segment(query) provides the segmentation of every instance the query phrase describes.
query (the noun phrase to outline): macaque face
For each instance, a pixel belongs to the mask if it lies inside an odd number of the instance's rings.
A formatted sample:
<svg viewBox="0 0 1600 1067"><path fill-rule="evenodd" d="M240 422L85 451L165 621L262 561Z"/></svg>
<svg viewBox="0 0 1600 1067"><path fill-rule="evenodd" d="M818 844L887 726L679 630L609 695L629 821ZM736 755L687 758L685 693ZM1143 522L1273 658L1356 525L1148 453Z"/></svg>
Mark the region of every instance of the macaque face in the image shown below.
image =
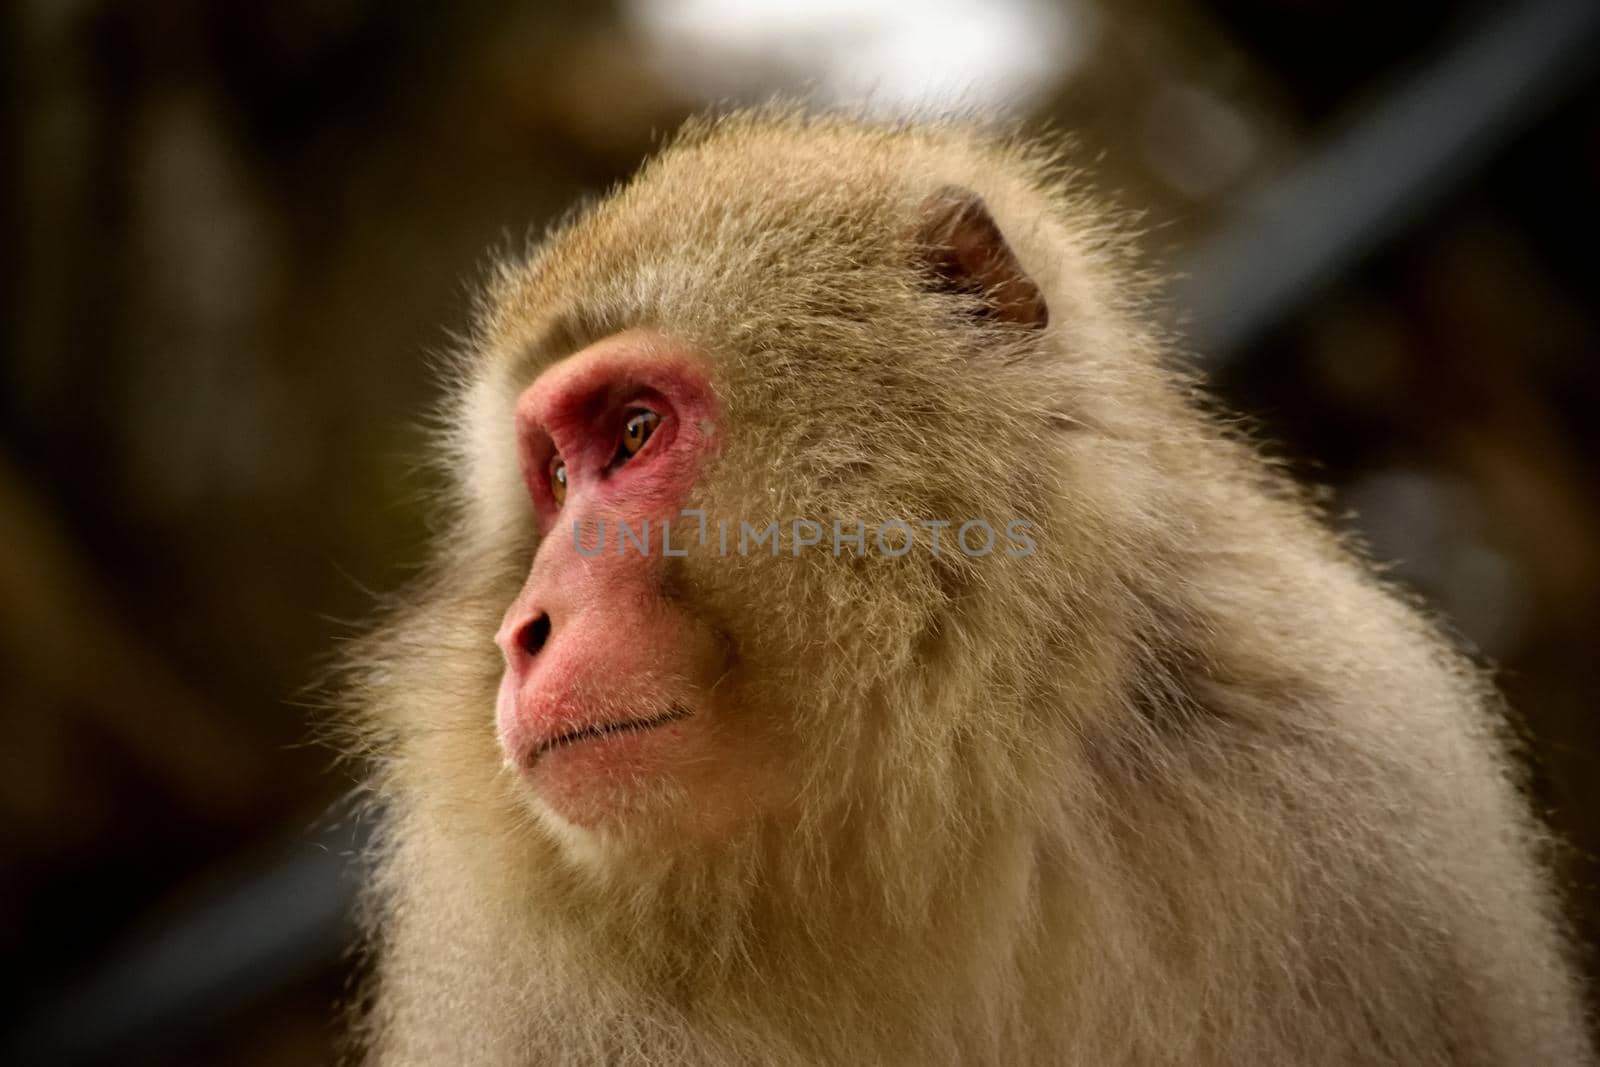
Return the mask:
<svg viewBox="0 0 1600 1067"><path fill-rule="evenodd" d="M523 587L508 607L496 639L506 661L497 701L497 734L506 763L521 777L538 812L583 830L616 829L668 812L674 829L715 832L760 810L771 771L760 744L743 735L736 712L737 675L731 641L682 596L668 593L664 573L694 536L694 524L679 517L691 489L721 440L709 364L694 351L651 331L631 330L598 342L546 369L519 397L515 412L520 467L542 537ZM650 529L644 550L617 551L618 529L643 530ZM679 528L662 542L663 519Z"/></svg>

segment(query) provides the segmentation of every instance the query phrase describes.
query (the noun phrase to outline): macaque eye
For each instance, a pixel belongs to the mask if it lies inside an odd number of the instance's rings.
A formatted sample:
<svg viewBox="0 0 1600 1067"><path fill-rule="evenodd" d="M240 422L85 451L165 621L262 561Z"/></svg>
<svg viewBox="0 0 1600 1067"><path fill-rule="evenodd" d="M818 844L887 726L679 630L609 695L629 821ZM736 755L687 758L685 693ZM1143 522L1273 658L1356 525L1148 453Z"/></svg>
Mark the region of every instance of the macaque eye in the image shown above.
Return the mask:
<svg viewBox="0 0 1600 1067"><path fill-rule="evenodd" d="M551 459L549 471L549 487L556 506L560 507L564 502L567 493L568 477L566 463L557 455Z"/></svg>
<svg viewBox="0 0 1600 1067"><path fill-rule="evenodd" d="M649 439L660 422L660 417L657 413L644 409L636 409L628 413L624 426L617 459L619 464L638 452Z"/></svg>

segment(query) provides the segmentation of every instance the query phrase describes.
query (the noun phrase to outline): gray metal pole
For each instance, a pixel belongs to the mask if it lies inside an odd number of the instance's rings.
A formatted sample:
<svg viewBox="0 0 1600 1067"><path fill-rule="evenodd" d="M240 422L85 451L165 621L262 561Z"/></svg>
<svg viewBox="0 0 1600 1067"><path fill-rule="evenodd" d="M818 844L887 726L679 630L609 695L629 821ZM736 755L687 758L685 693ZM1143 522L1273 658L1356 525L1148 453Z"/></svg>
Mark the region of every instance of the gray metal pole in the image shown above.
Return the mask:
<svg viewBox="0 0 1600 1067"><path fill-rule="evenodd" d="M1335 136L1294 172L1243 197L1224 225L1186 257L1170 297L1190 346L1213 370L1283 320L1472 175L1583 78L1600 68L1600 3L1595 0L1546 0L1540 3L1514 3L1397 89L1366 117Z"/></svg>

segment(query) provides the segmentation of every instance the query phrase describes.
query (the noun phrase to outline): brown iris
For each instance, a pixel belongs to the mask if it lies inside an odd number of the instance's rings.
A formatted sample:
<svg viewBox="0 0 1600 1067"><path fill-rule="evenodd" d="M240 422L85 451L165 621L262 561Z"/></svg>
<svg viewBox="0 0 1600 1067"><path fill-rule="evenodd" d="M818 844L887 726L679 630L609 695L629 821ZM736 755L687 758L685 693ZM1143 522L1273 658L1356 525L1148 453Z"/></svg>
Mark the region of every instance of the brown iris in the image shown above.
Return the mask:
<svg viewBox="0 0 1600 1067"><path fill-rule="evenodd" d="M618 462L624 461L638 452L649 439L660 422L660 416L655 412L645 409L636 409L629 412L625 421L619 448Z"/></svg>
<svg viewBox="0 0 1600 1067"><path fill-rule="evenodd" d="M549 469L549 488L556 506L559 507L563 504L567 494L568 482L567 466L560 456L554 456L551 461Z"/></svg>

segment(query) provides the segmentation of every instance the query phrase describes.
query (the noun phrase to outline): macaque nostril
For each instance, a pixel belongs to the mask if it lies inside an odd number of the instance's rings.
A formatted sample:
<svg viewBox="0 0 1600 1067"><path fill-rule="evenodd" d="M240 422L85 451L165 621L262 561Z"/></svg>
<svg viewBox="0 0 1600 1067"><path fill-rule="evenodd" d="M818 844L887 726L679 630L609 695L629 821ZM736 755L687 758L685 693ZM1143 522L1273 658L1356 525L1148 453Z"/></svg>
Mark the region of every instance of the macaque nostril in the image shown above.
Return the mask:
<svg viewBox="0 0 1600 1067"><path fill-rule="evenodd" d="M523 628L518 636L518 646L530 656L538 654L548 639L552 627L548 614L541 613L537 618Z"/></svg>

